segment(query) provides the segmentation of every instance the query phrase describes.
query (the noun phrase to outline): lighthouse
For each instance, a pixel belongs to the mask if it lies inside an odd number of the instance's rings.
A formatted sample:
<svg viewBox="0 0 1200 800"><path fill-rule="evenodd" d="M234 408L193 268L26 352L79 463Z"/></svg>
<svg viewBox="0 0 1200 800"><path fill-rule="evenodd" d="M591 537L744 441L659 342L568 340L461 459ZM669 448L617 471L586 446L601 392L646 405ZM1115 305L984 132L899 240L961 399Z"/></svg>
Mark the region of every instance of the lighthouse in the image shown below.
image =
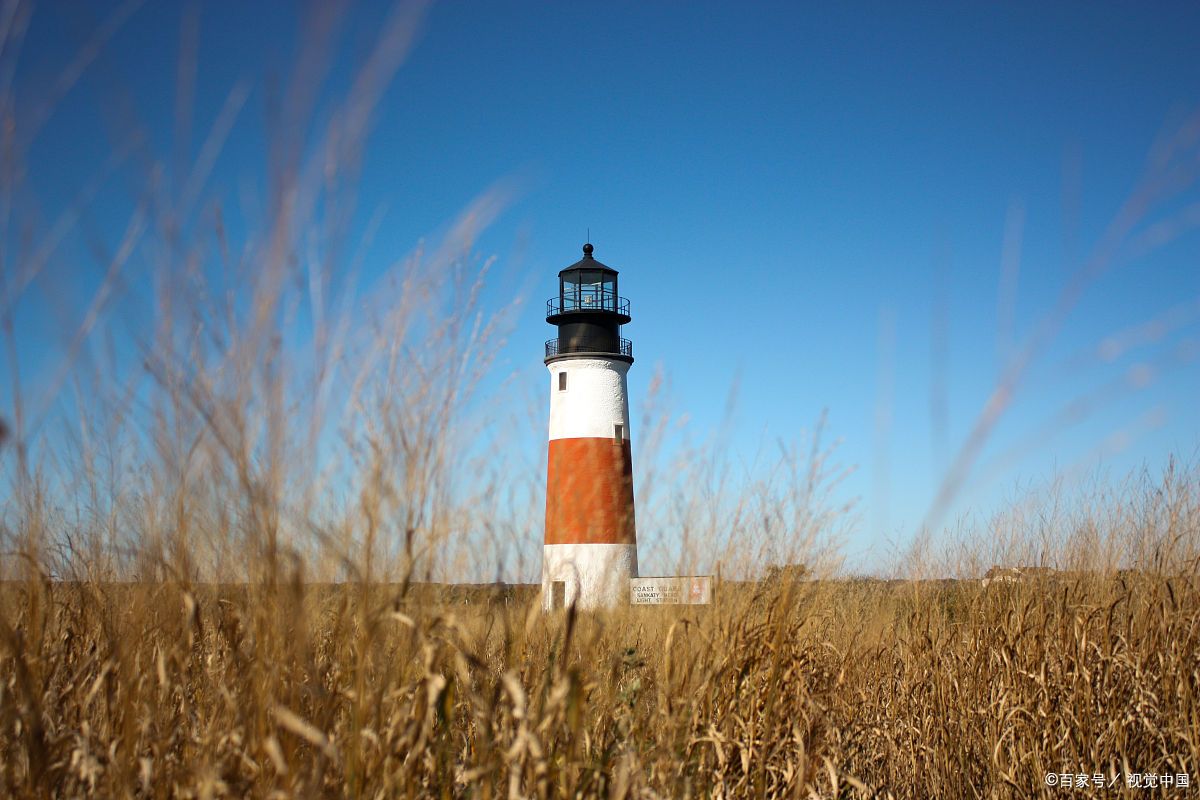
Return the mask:
<svg viewBox="0 0 1200 800"><path fill-rule="evenodd" d="M557 327L557 336L545 343L545 362L550 374L550 407L547 490L541 601L545 610L573 605L582 609L613 607L628 600L630 579L638 576L633 494L627 374L633 360L631 343L621 336L621 326L630 321L629 302L618 294L618 272L593 258L593 245L583 245L583 258L559 272L558 294L547 302L547 322Z"/></svg>

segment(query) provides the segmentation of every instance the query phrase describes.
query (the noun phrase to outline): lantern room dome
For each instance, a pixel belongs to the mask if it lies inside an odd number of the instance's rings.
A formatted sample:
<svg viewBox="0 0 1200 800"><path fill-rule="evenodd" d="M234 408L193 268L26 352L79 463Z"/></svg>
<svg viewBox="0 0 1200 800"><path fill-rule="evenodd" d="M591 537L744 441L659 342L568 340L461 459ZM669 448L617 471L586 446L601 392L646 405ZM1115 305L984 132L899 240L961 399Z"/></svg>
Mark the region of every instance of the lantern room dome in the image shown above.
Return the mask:
<svg viewBox="0 0 1200 800"><path fill-rule="evenodd" d="M562 276L566 273L576 270L598 270L615 275L619 273L617 270L600 262L593 257L594 248L592 244L587 243L583 245L583 258L560 271L559 275Z"/></svg>

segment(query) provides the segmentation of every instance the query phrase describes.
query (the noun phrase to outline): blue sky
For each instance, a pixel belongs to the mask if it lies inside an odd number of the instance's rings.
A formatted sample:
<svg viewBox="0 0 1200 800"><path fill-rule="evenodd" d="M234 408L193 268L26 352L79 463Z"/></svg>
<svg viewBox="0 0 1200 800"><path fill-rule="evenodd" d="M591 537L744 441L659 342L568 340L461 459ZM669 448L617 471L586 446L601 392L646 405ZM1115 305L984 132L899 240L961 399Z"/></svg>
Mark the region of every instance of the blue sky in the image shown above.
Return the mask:
<svg viewBox="0 0 1200 800"><path fill-rule="evenodd" d="M847 548L859 564L878 568L889 542L905 542L920 525L1014 348L1030 336L1140 180L1152 147L1200 110L1199 9L1193 4L852 4L442 3L428 7L414 48L381 100L363 158L359 227L376 207L388 210L363 266L368 275L435 233L498 181L518 188L510 204L477 244L498 259L487 302L526 298L500 362L522 390L501 395L518 404L546 388L540 348L551 332L541 315L558 269L577 259L588 228L599 259L621 270L622 293L632 299L634 356L629 386L636 405L658 366L669 376L673 403L698 438L721 425L731 385L738 384L735 420L725 444L736 459L811 429L825 409L841 462L856 468L840 492L857 499L861 521ZM1200 295L1196 231L1186 229L1145 253L1121 257L1089 286L1034 362L946 517L995 509L1019 486L1064 472L1125 471L1197 451L1200 387L1196 356ZM68 201L135 121L168 165L176 148L195 158L203 135L181 144L174 129L182 8L169 2L135 8L81 81L66 93L29 152L29 191L46 218ZM291 65L303 40L291 3L260 7L226 4L201 7L194 121L205 132L239 81L250 92L208 181L206 195L231 197L262 180L270 88ZM23 108L33 107L108 10L82 3L73 10L38 8L23 49L15 87ZM135 179L109 181L58 266L83 299L95 276L83 268L90 236L114 246L137 195ZM388 13L370 5L348 15L323 99L337 95ZM1082 358L1115 334L1166 318L1166 331L1108 360ZM32 333L48 323L61 299L45 291L24 298L16 319ZM1200 201L1191 186L1138 221L1132 236ZM1103 401L1081 421L1053 422L1074 400L1097 394ZM1020 232L1016 280L1002 281L1006 230ZM47 338L36 333L24 339L22 359L37 366Z"/></svg>

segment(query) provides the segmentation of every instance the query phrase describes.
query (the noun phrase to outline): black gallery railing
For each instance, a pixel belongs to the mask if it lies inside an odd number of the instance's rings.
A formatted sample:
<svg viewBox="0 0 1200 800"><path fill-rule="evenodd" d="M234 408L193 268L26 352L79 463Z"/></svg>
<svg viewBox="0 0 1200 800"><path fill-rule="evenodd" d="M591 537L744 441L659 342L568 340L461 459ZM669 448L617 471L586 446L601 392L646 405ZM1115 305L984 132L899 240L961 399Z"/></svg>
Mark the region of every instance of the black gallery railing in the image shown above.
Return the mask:
<svg viewBox="0 0 1200 800"><path fill-rule="evenodd" d="M627 316L629 315L629 300L613 293L599 290L568 291L562 295L554 297L547 301L547 318L558 314L583 311L600 311L613 312Z"/></svg>
<svg viewBox="0 0 1200 800"><path fill-rule="evenodd" d="M546 341L545 346L545 354L546 358L562 355L581 353L597 353L621 355L632 358L632 342L622 337L615 340L608 338L574 338L563 341L557 338Z"/></svg>

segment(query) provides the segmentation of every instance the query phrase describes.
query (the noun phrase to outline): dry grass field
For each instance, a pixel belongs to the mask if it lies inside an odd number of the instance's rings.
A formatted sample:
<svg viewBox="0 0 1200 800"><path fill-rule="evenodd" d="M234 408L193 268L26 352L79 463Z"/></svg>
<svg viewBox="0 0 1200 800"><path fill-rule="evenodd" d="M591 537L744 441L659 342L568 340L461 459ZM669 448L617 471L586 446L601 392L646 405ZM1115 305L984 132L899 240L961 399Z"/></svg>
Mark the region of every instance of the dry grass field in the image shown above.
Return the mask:
<svg viewBox="0 0 1200 800"><path fill-rule="evenodd" d="M1090 796L1190 796L1191 788L1130 789L1123 783L1130 772L1196 776L1200 745L1200 591L1194 561L1132 572L1051 575L983 587L979 581L824 581L724 584L709 609L633 608L607 615L541 614L528 590L504 603L465 598L439 605L433 592L388 585L307 586L296 581L218 588L171 580L153 584L61 583L36 579L4 586L0 662L0 792L6 796L689 797L1027 797L1067 791L1045 786L1046 773L1102 774L1106 789L1078 790ZM1196 535L1195 493L1170 523L1167 536Z"/></svg>

